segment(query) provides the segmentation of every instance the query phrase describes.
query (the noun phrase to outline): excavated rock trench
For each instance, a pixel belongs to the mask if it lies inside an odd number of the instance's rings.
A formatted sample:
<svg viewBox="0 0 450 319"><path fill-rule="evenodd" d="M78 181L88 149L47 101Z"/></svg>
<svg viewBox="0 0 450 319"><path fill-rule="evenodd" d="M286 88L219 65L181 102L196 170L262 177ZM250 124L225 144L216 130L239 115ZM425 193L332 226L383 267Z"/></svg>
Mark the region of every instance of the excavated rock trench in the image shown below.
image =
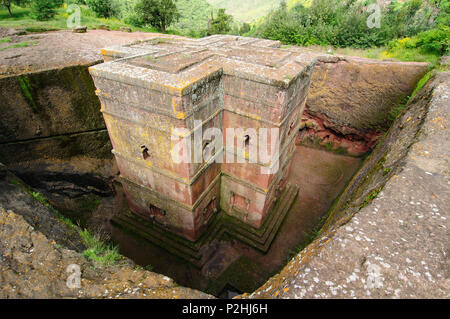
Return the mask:
<svg viewBox="0 0 450 319"><path fill-rule="evenodd" d="M299 196L283 220L279 231L268 250L263 252L242 242L225 237L208 245L206 249L207 260L200 267L165 249L161 243L153 243L143 238L137 230L127 229L114 221L115 216L127 214L128 207L120 184L115 181L118 171L110 152L111 146L99 111L100 107L87 71L88 62L82 66L66 66L60 69L17 75L2 76L0 83L1 111L8 115L0 120L0 160L9 172L2 177L0 201L2 225L29 223L47 238L65 247L81 252L83 247L79 239L63 240L64 236L58 236L57 226L48 227L45 214L35 217L30 209L33 199L19 192L10 182L16 177L46 196L52 206L81 226L92 230L118 245L121 253L143 267L150 265L153 271L171 277L178 283L223 298L254 292L253 296L275 297L294 288L281 284L277 278L286 271L285 264L319 234L319 229L325 224L325 230L339 224L344 216L352 216L359 208L369 205L374 190L379 190L401 165L400 159L390 167L385 166L387 154L398 152L401 159L412 142L412 137L401 145L386 148L387 138L382 139L397 116L398 106L404 104L418 81L426 71L426 65L418 63L394 63L344 57L325 57L316 66L299 137L289 182L300 186ZM123 297L127 296L152 297L152 291L164 292L157 297L203 297L207 296L179 287L174 294L169 290L177 285L155 279L137 294L132 294L133 284L121 289L121 280L125 281L132 267L123 265L114 269L120 279L111 277L107 294L95 285L95 275L89 273L85 291L74 293L62 288L49 292L47 287L42 287L43 296ZM19 293L11 288L5 296L39 297L39 291L34 291L28 286ZM30 263L3 255L1 267L12 267L13 263ZM5 282L11 281L10 288L20 277L0 277ZM412 136L420 129L423 119L412 126ZM137 285L150 273L139 269L143 277L132 281ZM372 186L372 177L381 172L382 177ZM61 281L65 274L61 269L54 280ZM266 281L280 271L270 282L277 282L269 285ZM27 265L38 275L38 269ZM36 244L31 233L31 246ZM63 262L64 256L55 259Z"/></svg>

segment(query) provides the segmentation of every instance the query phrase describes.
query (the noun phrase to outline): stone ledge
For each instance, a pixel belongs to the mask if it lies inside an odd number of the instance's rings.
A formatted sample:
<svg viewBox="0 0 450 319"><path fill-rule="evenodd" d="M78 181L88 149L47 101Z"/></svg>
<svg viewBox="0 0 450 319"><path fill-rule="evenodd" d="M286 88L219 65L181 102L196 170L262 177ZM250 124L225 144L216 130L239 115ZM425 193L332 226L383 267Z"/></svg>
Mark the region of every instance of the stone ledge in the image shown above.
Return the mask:
<svg viewBox="0 0 450 319"><path fill-rule="evenodd" d="M140 236L180 257L196 266L200 268L208 261L204 259L204 252L209 244L222 237L225 233L260 251L265 252L269 249L272 242L278 230L296 198L298 193L298 188L294 186L287 186L276 203L262 227L258 229L252 227L224 213L219 213L205 232L198 241L192 242L176 235L168 232L156 223L153 223L138 216L128 210L123 211L111 220L114 224L125 229L131 229Z"/></svg>

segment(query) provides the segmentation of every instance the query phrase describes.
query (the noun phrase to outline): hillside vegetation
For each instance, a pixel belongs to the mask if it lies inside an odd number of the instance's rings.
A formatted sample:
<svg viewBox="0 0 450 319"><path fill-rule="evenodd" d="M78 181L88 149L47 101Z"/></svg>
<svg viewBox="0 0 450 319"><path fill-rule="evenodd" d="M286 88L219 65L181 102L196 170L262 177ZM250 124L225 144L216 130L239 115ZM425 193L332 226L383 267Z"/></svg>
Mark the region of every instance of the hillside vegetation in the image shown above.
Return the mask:
<svg viewBox="0 0 450 319"><path fill-rule="evenodd" d="M380 8L379 20L373 15L375 11L370 11L368 6L374 2L353 0L344 1L338 0L313 0L309 6L299 3L295 4L290 8L286 3L282 3L278 8L272 11L263 19L258 22L248 34L268 39L279 40L283 43L304 46L322 46L334 48L349 48L370 49L373 57L388 58L397 58L408 61L426 61L436 64L438 59L441 55L448 54L449 49L450 19L450 4L448 0L420 0L394 1Z"/></svg>
<svg viewBox="0 0 450 319"><path fill-rule="evenodd" d="M29 32L37 32L57 30L68 29L67 20L69 16L66 3L62 6L55 9L55 14L52 19L40 21L32 17L31 9L29 6L21 7L12 5L12 17L5 8L0 7L0 27L9 28L22 28ZM107 25L113 30L118 30L122 27L130 27L135 31L158 32L155 28L146 26L142 27L134 27L117 17L104 18L96 16L94 12L86 5L81 5L81 24L86 26L89 28L97 28L101 25Z"/></svg>
<svg viewBox="0 0 450 319"><path fill-rule="evenodd" d="M257 20L265 16L272 10L276 9L280 4L284 0L248 0L244 1L240 0L206 0L216 8L225 8L228 13L233 15L236 20L243 22L252 22ZM306 6L310 6L313 0L288 0L287 3L288 7L291 7L299 3L301 3Z"/></svg>
<svg viewBox="0 0 450 319"><path fill-rule="evenodd" d="M182 30L199 30L206 29L212 12L217 12L217 9L213 6L206 0L178 0L176 4L181 16L178 22L173 26L177 29Z"/></svg>
<svg viewBox="0 0 450 319"><path fill-rule="evenodd" d="M244 1L240 0L206 0L211 4L216 7L221 8L225 8L227 12L231 14L238 20L244 22L250 22L267 14L272 10L278 7L282 0L248 0Z"/></svg>

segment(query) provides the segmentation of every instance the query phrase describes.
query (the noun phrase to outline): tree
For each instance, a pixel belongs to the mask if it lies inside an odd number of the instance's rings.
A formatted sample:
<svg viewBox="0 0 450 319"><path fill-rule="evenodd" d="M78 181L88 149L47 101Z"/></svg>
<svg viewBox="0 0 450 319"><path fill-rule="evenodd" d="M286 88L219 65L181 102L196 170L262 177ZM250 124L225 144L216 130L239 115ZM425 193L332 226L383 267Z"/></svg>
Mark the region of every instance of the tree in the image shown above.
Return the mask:
<svg viewBox="0 0 450 319"><path fill-rule="evenodd" d="M118 6L116 1L108 0L86 0L86 3L91 9L98 17L109 18L113 16L118 13Z"/></svg>
<svg viewBox="0 0 450 319"><path fill-rule="evenodd" d="M56 13L56 8L62 5L63 1L59 0L33 0L31 8L32 16L36 19L40 21L44 20L48 20L54 17Z"/></svg>
<svg viewBox="0 0 450 319"><path fill-rule="evenodd" d="M91 10L99 17L105 18L109 18L118 14L119 13L121 4L119 0L86 0L86 3Z"/></svg>
<svg viewBox="0 0 450 319"><path fill-rule="evenodd" d="M14 4L18 6L22 6L28 2L30 1L28 0L1 0L0 3L2 5L6 7L10 15L11 16L12 16L12 12L11 8L12 4Z"/></svg>
<svg viewBox="0 0 450 319"><path fill-rule="evenodd" d="M224 34L230 32L233 19L232 15L229 15L225 13L225 9L224 8L220 8L217 14L217 18L214 19L213 14L211 20L209 24L209 34Z"/></svg>
<svg viewBox="0 0 450 319"><path fill-rule="evenodd" d="M12 0L2 0L2 5L6 7L10 15L11 17L12 15L11 7L12 3Z"/></svg>
<svg viewBox="0 0 450 319"><path fill-rule="evenodd" d="M140 0L135 7L135 11L139 19L145 24L151 25L156 28L160 31L165 32L167 27L171 24L179 19L180 15L177 9L175 2L172 0Z"/></svg>
<svg viewBox="0 0 450 319"><path fill-rule="evenodd" d="M244 22L240 29L239 34L240 32L240 36L241 35L248 33L251 29L251 27L249 23Z"/></svg>

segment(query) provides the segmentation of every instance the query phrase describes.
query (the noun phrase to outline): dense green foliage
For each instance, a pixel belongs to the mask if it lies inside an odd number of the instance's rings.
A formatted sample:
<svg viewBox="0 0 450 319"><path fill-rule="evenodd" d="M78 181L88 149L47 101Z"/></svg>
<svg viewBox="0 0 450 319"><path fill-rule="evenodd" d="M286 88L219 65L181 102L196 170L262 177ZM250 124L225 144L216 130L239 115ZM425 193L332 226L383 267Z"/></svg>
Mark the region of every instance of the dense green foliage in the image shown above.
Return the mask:
<svg viewBox="0 0 450 319"><path fill-rule="evenodd" d="M218 10L216 8L209 4L207 0L177 0L176 3L180 16L179 21L173 25L175 29L181 30L185 30L189 33L190 32L186 30L191 30L192 35L193 35L207 29L208 23L211 17L211 14L215 14ZM205 35L204 31L201 35Z"/></svg>
<svg viewBox="0 0 450 319"><path fill-rule="evenodd" d="M32 0L31 10L32 16L33 17L37 20L49 20L53 18L56 14L56 8L61 6L63 4L63 0Z"/></svg>
<svg viewBox="0 0 450 319"><path fill-rule="evenodd" d="M238 21L247 22L251 22L256 19L264 16L274 9L280 4L282 0L254 0L250 1L236 0L208 0L208 2L218 8L225 8L227 12L234 16Z"/></svg>
<svg viewBox="0 0 450 319"><path fill-rule="evenodd" d="M7 8L9 15L12 16L12 5L21 6L27 5L30 0L0 0L0 6L5 6L3 7Z"/></svg>
<svg viewBox="0 0 450 319"><path fill-rule="evenodd" d="M414 36L422 32L438 27L440 31L423 35L422 42L428 42L439 39L442 47L442 35L447 31L447 44L448 42L448 24L449 4L448 0L435 1L417 0L408 0L403 3L395 1L381 9L379 27L369 27L368 20L373 19L375 11L369 11L368 6L374 1L340 0L314 0L309 8L298 2L289 10L286 3L282 3L279 8L271 12L265 20L253 31L256 35L266 38L280 40L285 43L290 43L298 45L331 45L337 47L348 47L367 48L377 46L388 45L393 39ZM428 49L436 44L428 44Z"/></svg>
<svg viewBox="0 0 450 319"><path fill-rule="evenodd" d="M114 0L86 0L85 2L91 9L91 10L95 12L98 17L108 18L117 15L120 11L120 7L119 2L118 2Z"/></svg>
<svg viewBox="0 0 450 319"><path fill-rule="evenodd" d="M313 46L318 50L338 52L372 58L391 58L409 61L425 61L437 66L440 55L448 54L449 43L450 7L449 0L416 0L394 1L382 8L379 21L373 19L375 0L285 0L257 0L250 2L255 8L267 4L279 6L253 24L239 22L229 14L238 8L245 11L250 4L235 0L226 1L218 0L64 0L65 5L61 6L63 0L0 0L0 25L7 27L22 27L31 32L68 28L66 22L70 12L66 11L68 4L80 4L82 24L92 28L105 24L116 30L123 26L133 26L133 30L152 31L160 31L196 37L220 33L236 34L279 40L286 44ZM211 4L225 7L219 10ZM369 26L368 21L375 25ZM51 19L47 21L38 20Z"/></svg>
<svg viewBox="0 0 450 319"><path fill-rule="evenodd" d="M208 34L223 34L227 33L231 31L231 24L233 20L232 16L225 13L225 9L221 8L222 9L219 9L216 18L212 17L212 20L210 21L210 25L208 29Z"/></svg>
<svg viewBox="0 0 450 319"><path fill-rule="evenodd" d="M138 20L142 22L142 24L147 24L152 26L165 33L167 27L175 21L179 19L179 13L175 3L173 0L141 0L135 5L135 10Z"/></svg>
<svg viewBox="0 0 450 319"><path fill-rule="evenodd" d="M440 55L444 55L449 48L449 40L450 28L443 25L441 25L434 29L430 30L421 32L416 36L412 38L407 37L401 40L391 41L388 46L389 50L410 49L420 49L424 52Z"/></svg>

